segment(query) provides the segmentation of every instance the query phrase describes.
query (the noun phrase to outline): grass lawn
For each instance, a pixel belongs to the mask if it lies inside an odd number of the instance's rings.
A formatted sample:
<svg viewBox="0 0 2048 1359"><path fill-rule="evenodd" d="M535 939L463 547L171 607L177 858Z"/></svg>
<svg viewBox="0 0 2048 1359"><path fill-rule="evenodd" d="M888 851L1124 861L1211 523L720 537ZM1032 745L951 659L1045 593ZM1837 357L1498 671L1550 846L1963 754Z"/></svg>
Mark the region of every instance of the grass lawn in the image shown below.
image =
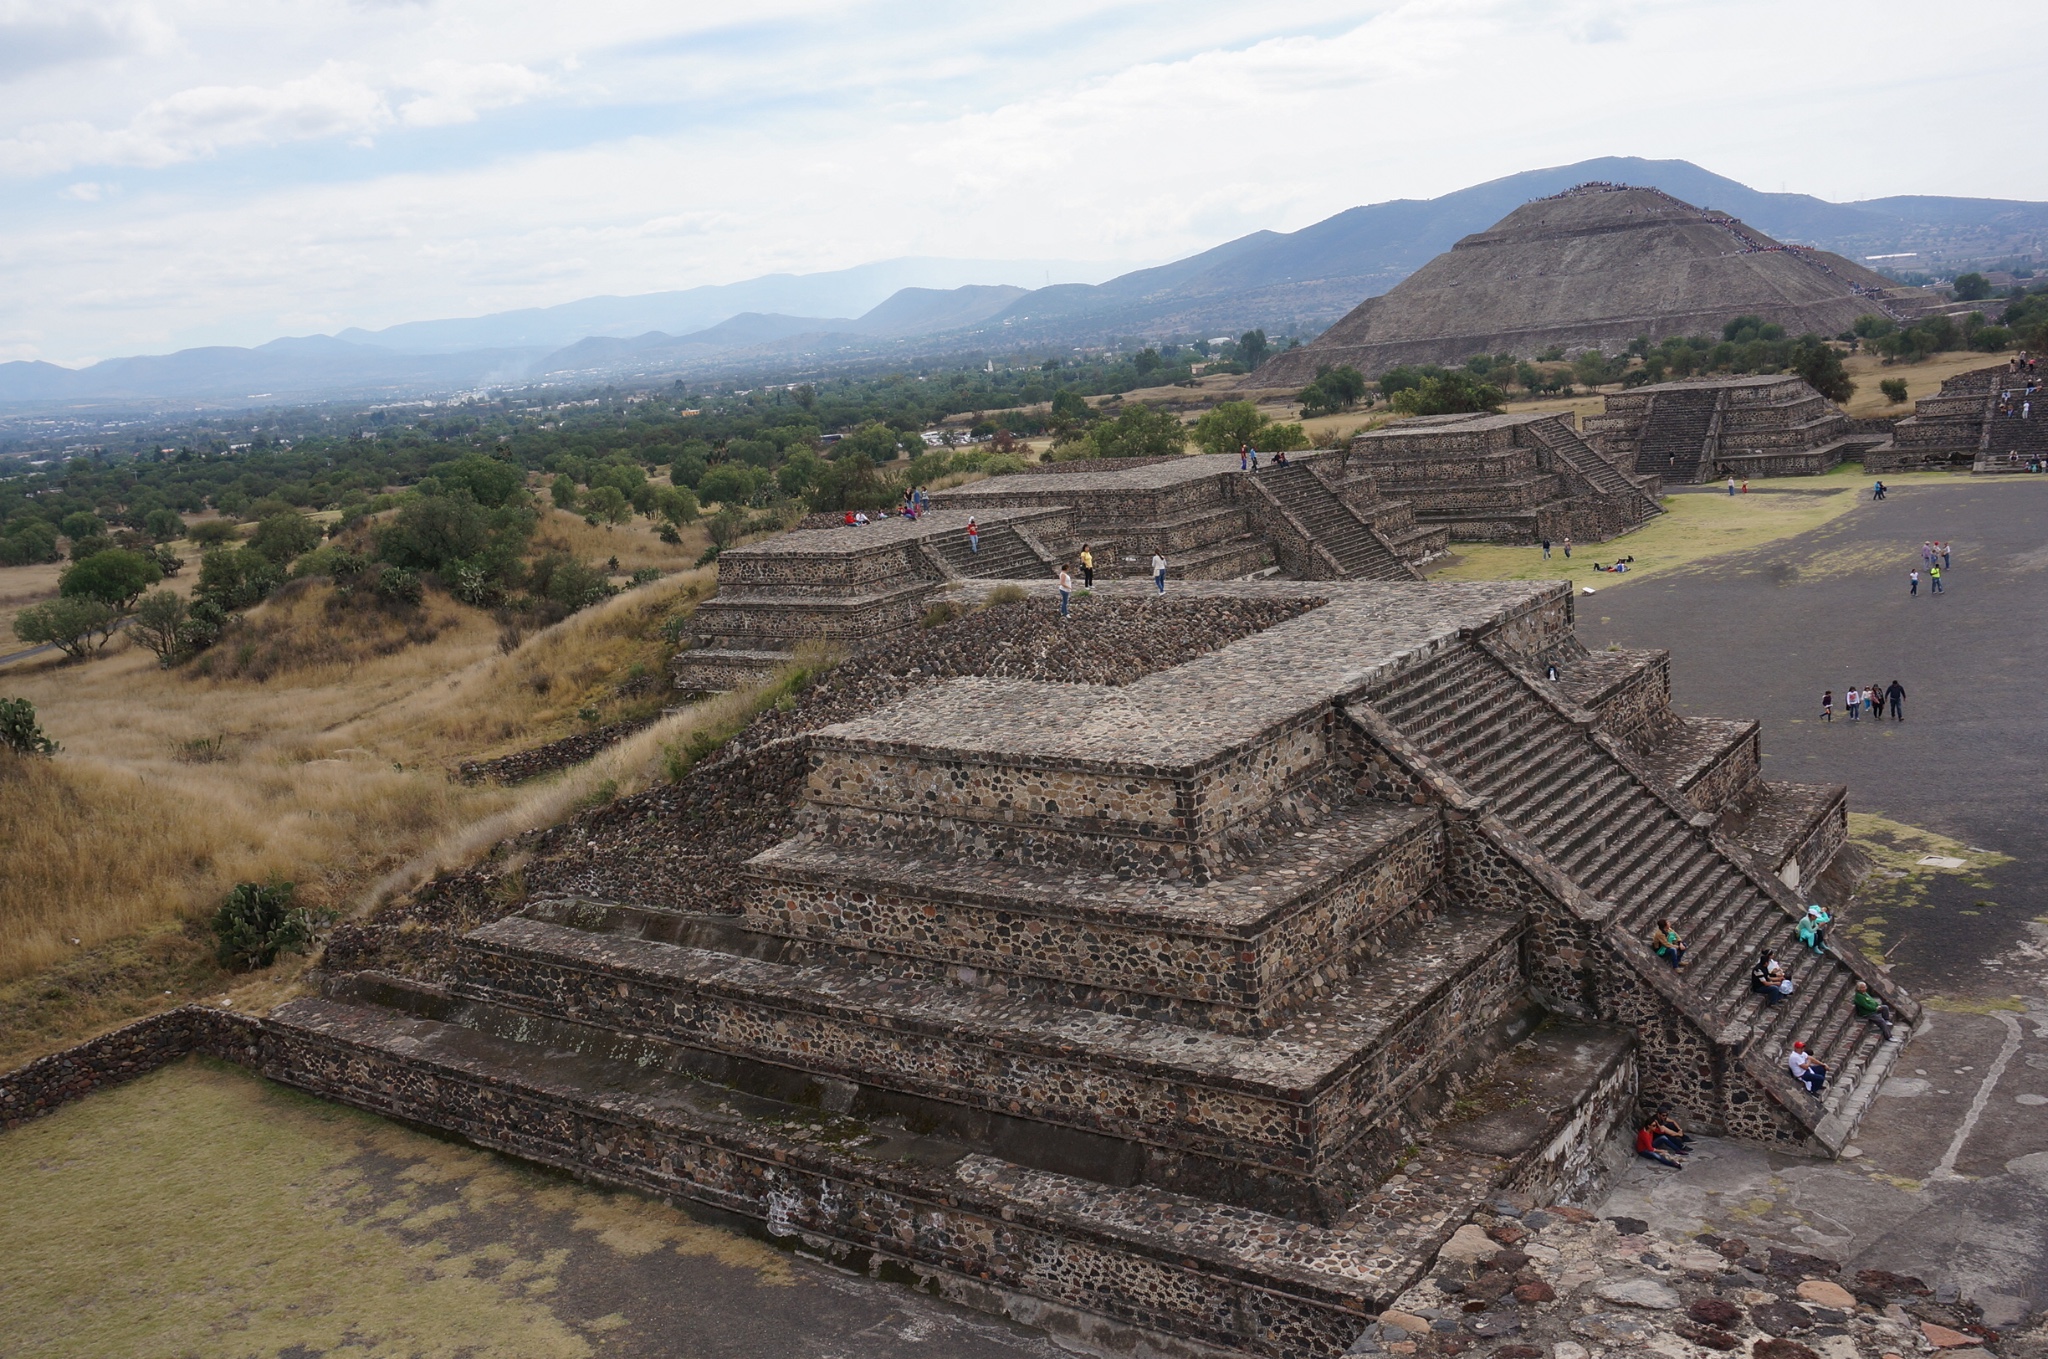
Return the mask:
<svg viewBox="0 0 2048 1359"><path fill-rule="evenodd" d="M0 1136L0 1236L0 1324L10 1356L443 1356L466 1359L577 1359L606 1351L605 1337L634 1328L636 1299L586 1284L667 1257L707 1257L761 1286L793 1283L789 1260L768 1246L705 1226L657 1202L584 1188L267 1083L238 1069L194 1059L96 1095Z"/></svg>
<svg viewBox="0 0 2048 1359"><path fill-rule="evenodd" d="M1869 479L1858 464L1847 464L1824 476L1751 481L1751 493L1732 497L1714 491L1671 494L1663 498L1665 513L1630 534L1603 543L1577 544L1568 563L1557 546L1546 563L1537 547L1452 543L1452 556L1425 572L1436 580L1564 580L1606 591L1727 553L1753 548L1818 528L1868 500ZM1887 484L1902 487L1923 483L1955 484L1953 473L1933 472L1887 477ZM1626 574L1595 572L1594 562L1609 564L1622 555L1636 558Z"/></svg>

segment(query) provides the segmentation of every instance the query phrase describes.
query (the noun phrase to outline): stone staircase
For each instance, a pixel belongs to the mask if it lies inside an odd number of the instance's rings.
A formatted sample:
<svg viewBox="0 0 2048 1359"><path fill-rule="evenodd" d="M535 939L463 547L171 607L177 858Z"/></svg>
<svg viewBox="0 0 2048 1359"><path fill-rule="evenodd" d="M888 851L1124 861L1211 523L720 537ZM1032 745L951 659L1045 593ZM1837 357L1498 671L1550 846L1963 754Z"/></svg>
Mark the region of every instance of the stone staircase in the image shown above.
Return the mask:
<svg viewBox="0 0 2048 1359"><path fill-rule="evenodd" d="M1638 474L1659 476L1666 484L1689 484L1699 479L1707 440L1717 408L1718 394L1710 388L1697 391L1676 390L1661 392L1655 397L1641 437L1635 469Z"/></svg>
<svg viewBox="0 0 2048 1359"><path fill-rule="evenodd" d="M1531 436L1544 446L1555 460L1562 463L1599 494L1627 504L1632 518L1640 522L1663 512L1653 492L1621 471L1560 421L1532 423L1528 428Z"/></svg>
<svg viewBox="0 0 2048 1359"><path fill-rule="evenodd" d="M1047 561L1017 529L1007 524L993 524L983 528L979 536L979 551L972 549L963 530L925 540L928 546L942 558L953 573L961 577L981 579L1043 579L1057 573L1057 563Z"/></svg>
<svg viewBox="0 0 2048 1359"><path fill-rule="evenodd" d="M1416 575L1395 550L1316 476L1308 462L1296 462L1266 470L1246 479L1253 490L1280 508L1307 530L1313 542L1327 551L1340 569L1342 579L1411 580Z"/></svg>
<svg viewBox="0 0 2048 1359"><path fill-rule="evenodd" d="M2025 471L2027 463L2048 458L2048 389L2038 391L2030 398L2024 394L2024 380L2014 374L2010 414L1999 414L1994 404L1986 423L1983 446L1973 467L1978 472ZM2024 419L2019 413L2023 403L2032 402L2032 411ZM2006 390L2001 385L1993 391Z"/></svg>
<svg viewBox="0 0 2048 1359"><path fill-rule="evenodd" d="M1835 1074L1827 1111L1832 1114L1882 1047L1875 1030L1855 1018L1848 996L1859 977L1906 1014L1909 1008L1873 970L1836 947L1816 956L1796 939L1797 909L1705 827L1714 818L1674 805L1655 791L1615 742L1595 737L1589 725L1480 645L1468 645L1372 694L1372 706L1463 788L1536 846L1555 868L1599 901L1615 903L1610 928L1630 940L1644 940L1659 918L1668 918L1690 944L1686 969L1675 978L1710 1031L1739 1027L1749 1035L1741 1054L1756 1076L1775 1086L1789 1041L1799 1037ZM1749 987L1748 972L1762 947L1771 947L1799 983L1794 996L1771 1008Z"/></svg>

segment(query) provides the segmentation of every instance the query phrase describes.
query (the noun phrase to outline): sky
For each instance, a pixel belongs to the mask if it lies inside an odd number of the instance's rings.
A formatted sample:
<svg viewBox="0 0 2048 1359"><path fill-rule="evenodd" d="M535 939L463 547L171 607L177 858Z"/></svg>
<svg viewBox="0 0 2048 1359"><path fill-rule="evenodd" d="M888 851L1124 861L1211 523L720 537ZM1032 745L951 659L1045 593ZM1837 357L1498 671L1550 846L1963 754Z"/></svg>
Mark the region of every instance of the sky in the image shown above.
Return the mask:
<svg viewBox="0 0 2048 1359"><path fill-rule="evenodd" d="M900 256L1160 263L1261 228L1292 231L1356 204L1436 195L1513 172L1610 154L1686 159L1760 189L1807 192L1838 201L1905 193L2048 199L2048 163L1992 129L2032 85L2048 12L2037 0L1836 0L1415 0L1411 3L1035 0L1031 5L576 0L0 0L0 359L65 363L312 333L838 268Z"/></svg>

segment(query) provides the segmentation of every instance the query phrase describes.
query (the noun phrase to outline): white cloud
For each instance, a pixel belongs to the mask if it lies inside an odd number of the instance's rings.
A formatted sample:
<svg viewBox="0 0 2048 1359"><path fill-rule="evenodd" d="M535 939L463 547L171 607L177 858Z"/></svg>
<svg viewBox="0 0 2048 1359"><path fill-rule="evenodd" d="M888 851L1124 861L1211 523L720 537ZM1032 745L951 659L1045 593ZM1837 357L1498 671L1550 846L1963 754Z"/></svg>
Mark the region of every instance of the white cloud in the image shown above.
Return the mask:
<svg viewBox="0 0 2048 1359"><path fill-rule="evenodd" d="M130 352L194 342L256 343L319 318L363 326L818 269L913 253L986 258L1173 258L1258 228L1293 229L1358 203L1434 195L1514 171L1612 153L1687 158L1740 180L1841 198L1912 192L2048 198L2048 169L1925 120L1890 121L1880 140L1843 134L1892 108L1940 106L1999 79L1980 54L1931 46L1911 71L1886 75L1834 57L1858 36L1838 16L1760 0L1306 0L1280 9L1204 0L1046 0L1024 9L946 11L882 0L851 11L823 0L761 0L746 13L608 0L568 8L499 0L373 5L326 0L152 0L175 18L175 42L153 38L148 60L114 52L0 86L0 174L73 178L90 187L0 194L0 337L34 336L48 357ZM2048 36L2048 9L2019 11L2001 0L1950 0L1954 28L2006 32L2010 54ZM269 157L252 187L238 154L335 141L370 144L359 156ZM1917 20L1911 0L1870 0L1856 22L1872 39ZM542 150L504 110L539 100L562 112ZM134 167L115 188L98 166Z"/></svg>
<svg viewBox="0 0 2048 1359"><path fill-rule="evenodd" d="M482 112L515 105L552 87L551 79L513 63L467 64L449 61L435 61L428 63L406 79L405 84L420 93L400 104L397 112L410 125L432 127L475 121Z"/></svg>

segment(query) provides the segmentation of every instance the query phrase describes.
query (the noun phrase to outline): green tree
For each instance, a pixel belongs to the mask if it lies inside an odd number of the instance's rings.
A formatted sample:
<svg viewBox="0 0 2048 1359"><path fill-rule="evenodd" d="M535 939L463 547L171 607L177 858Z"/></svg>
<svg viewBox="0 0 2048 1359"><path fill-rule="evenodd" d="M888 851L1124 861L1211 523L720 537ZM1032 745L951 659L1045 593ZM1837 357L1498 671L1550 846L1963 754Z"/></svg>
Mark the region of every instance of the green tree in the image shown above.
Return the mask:
<svg viewBox="0 0 2048 1359"><path fill-rule="evenodd" d="M1462 372L1445 372L1423 378L1413 387L1405 387L1394 394L1392 404L1399 413L1410 416L1500 411L1504 396L1498 387L1479 382Z"/></svg>
<svg viewBox="0 0 2048 1359"><path fill-rule="evenodd" d="M1847 402L1856 389L1843 366L1841 354L1830 344L1816 335L1808 334L1800 337L1793 347L1789 366L1821 394L1838 403Z"/></svg>
<svg viewBox="0 0 2048 1359"><path fill-rule="evenodd" d="M1162 365L1161 357L1156 349L1149 347L1143 349L1134 357L1133 364L1135 371L1142 377L1148 376L1156 372Z"/></svg>
<svg viewBox="0 0 2048 1359"><path fill-rule="evenodd" d="M1363 375L1352 365L1324 365L1319 368L1316 379L1299 394L1303 416L1311 418L1348 409L1366 395L1367 383Z"/></svg>
<svg viewBox="0 0 2048 1359"><path fill-rule="evenodd" d="M377 556L383 561L415 571L437 571L456 560L486 565L493 575L509 575L533 525L533 515L523 506L509 504L486 512L464 487L446 494L420 496L402 505L395 519L377 537Z"/></svg>
<svg viewBox="0 0 2048 1359"><path fill-rule="evenodd" d="M33 645L53 645L72 659L80 659L104 647L121 620L121 615L111 606L89 596L64 597L26 608L16 615L13 626L18 638Z"/></svg>
<svg viewBox="0 0 2048 1359"><path fill-rule="evenodd" d="M1267 335L1262 328L1245 332L1238 341L1238 358L1247 371L1254 370L1262 364L1269 353L1270 347Z"/></svg>
<svg viewBox="0 0 2048 1359"><path fill-rule="evenodd" d="M185 536L184 519L168 507L150 510L144 519L144 528L151 538L159 542L173 542Z"/></svg>
<svg viewBox="0 0 2048 1359"><path fill-rule="evenodd" d="M1893 378L1880 381L1879 388L1890 404L1903 404L1908 398L1908 385L1904 379Z"/></svg>
<svg viewBox="0 0 2048 1359"><path fill-rule="evenodd" d="M108 549L77 562L63 573L58 586L61 596L92 598L119 610L125 610L142 592L162 579L162 570L153 557L121 549Z"/></svg>
<svg viewBox="0 0 2048 1359"><path fill-rule="evenodd" d="M744 466L727 463L710 469L699 482L698 491L703 500L729 506L743 506L751 501L758 486L753 472Z"/></svg>
<svg viewBox="0 0 2048 1359"><path fill-rule="evenodd" d="M576 507L578 499L578 489L575 480L566 474L558 474L553 480L550 486L550 492L553 503L559 509L573 511Z"/></svg>
<svg viewBox="0 0 2048 1359"><path fill-rule="evenodd" d="M633 508L626 495L612 484L602 484L591 489L583 498L586 517L592 517L609 524L624 524L633 518Z"/></svg>
<svg viewBox="0 0 2048 1359"><path fill-rule="evenodd" d="M1183 453L1188 437L1188 430L1175 415L1140 403L1130 403L1115 419L1098 423L1089 430L1087 438L1093 456L1105 458L1155 457Z"/></svg>
<svg viewBox="0 0 2048 1359"><path fill-rule="evenodd" d="M489 508L501 506L523 494L524 472L514 463L471 452L452 462L435 465L428 472L446 488L464 487L479 505Z"/></svg>
<svg viewBox="0 0 2048 1359"><path fill-rule="evenodd" d="M0 747L19 757L54 755L61 747L47 737L40 725L32 702L26 698L0 699Z"/></svg>
<svg viewBox="0 0 2048 1359"><path fill-rule="evenodd" d="M106 531L106 525L98 516L86 511L77 511L64 516L60 524L64 536L74 541L103 535Z"/></svg>
<svg viewBox="0 0 2048 1359"><path fill-rule="evenodd" d="M1953 281L1952 287L1955 298L1961 301L1973 301L1985 299L1991 295L1992 288L1987 278L1981 273L1971 271L1957 276Z"/></svg>
<svg viewBox="0 0 2048 1359"><path fill-rule="evenodd" d="M59 559L58 534L48 522L41 519L22 518L7 525L4 537L0 537L0 566L36 564Z"/></svg>
<svg viewBox="0 0 2048 1359"><path fill-rule="evenodd" d="M195 595L214 601L223 611L247 608L260 602L285 579L282 569L251 547L218 548L203 555Z"/></svg>
<svg viewBox="0 0 2048 1359"><path fill-rule="evenodd" d="M322 535L318 525L296 511L272 515L263 519L250 539L250 547L281 567L287 566L298 557L318 546Z"/></svg>
<svg viewBox="0 0 2048 1359"><path fill-rule="evenodd" d="M1054 394L1051 402L1050 413L1055 422L1065 424L1076 424L1088 422L1095 413L1083 397L1070 388L1063 388Z"/></svg>
<svg viewBox="0 0 2048 1359"><path fill-rule="evenodd" d="M1210 454L1235 454L1244 444L1254 444L1257 433L1272 422L1249 401L1231 401L1221 403L1198 419L1192 428L1192 437L1198 447Z"/></svg>
<svg viewBox="0 0 2048 1359"><path fill-rule="evenodd" d="M654 508L662 520L671 525L678 527L692 523L698 518L700 507L696 496L688 487L659 487L656 492Z"/></svg>
<svg viewBox="0 0 2048 1359"><path fill-rule="evenodd" d="M204 520L191 527L187 536L203 549L223 545L236 539L238 535L234 524L222 519Z"/></svg>
<svg viewBox="0 0 2048 1359"><path fill-rule="evenodd" d="M870 421L840 441L835 451L835 459L859 455L864 456L878 466L894 460L899 450L897 432L878 421ZM705 499L724 499L706 492Z"/></svg>
<svg viewBox="0 0 2048 1359"><path fill-rule="evenodd" d="M189 609L185 601L170 589L158 589L144 596L136 608L130 628L131 634L156 656L161 664L168 665L181 648L181 637L189 616Z"/></svg>

